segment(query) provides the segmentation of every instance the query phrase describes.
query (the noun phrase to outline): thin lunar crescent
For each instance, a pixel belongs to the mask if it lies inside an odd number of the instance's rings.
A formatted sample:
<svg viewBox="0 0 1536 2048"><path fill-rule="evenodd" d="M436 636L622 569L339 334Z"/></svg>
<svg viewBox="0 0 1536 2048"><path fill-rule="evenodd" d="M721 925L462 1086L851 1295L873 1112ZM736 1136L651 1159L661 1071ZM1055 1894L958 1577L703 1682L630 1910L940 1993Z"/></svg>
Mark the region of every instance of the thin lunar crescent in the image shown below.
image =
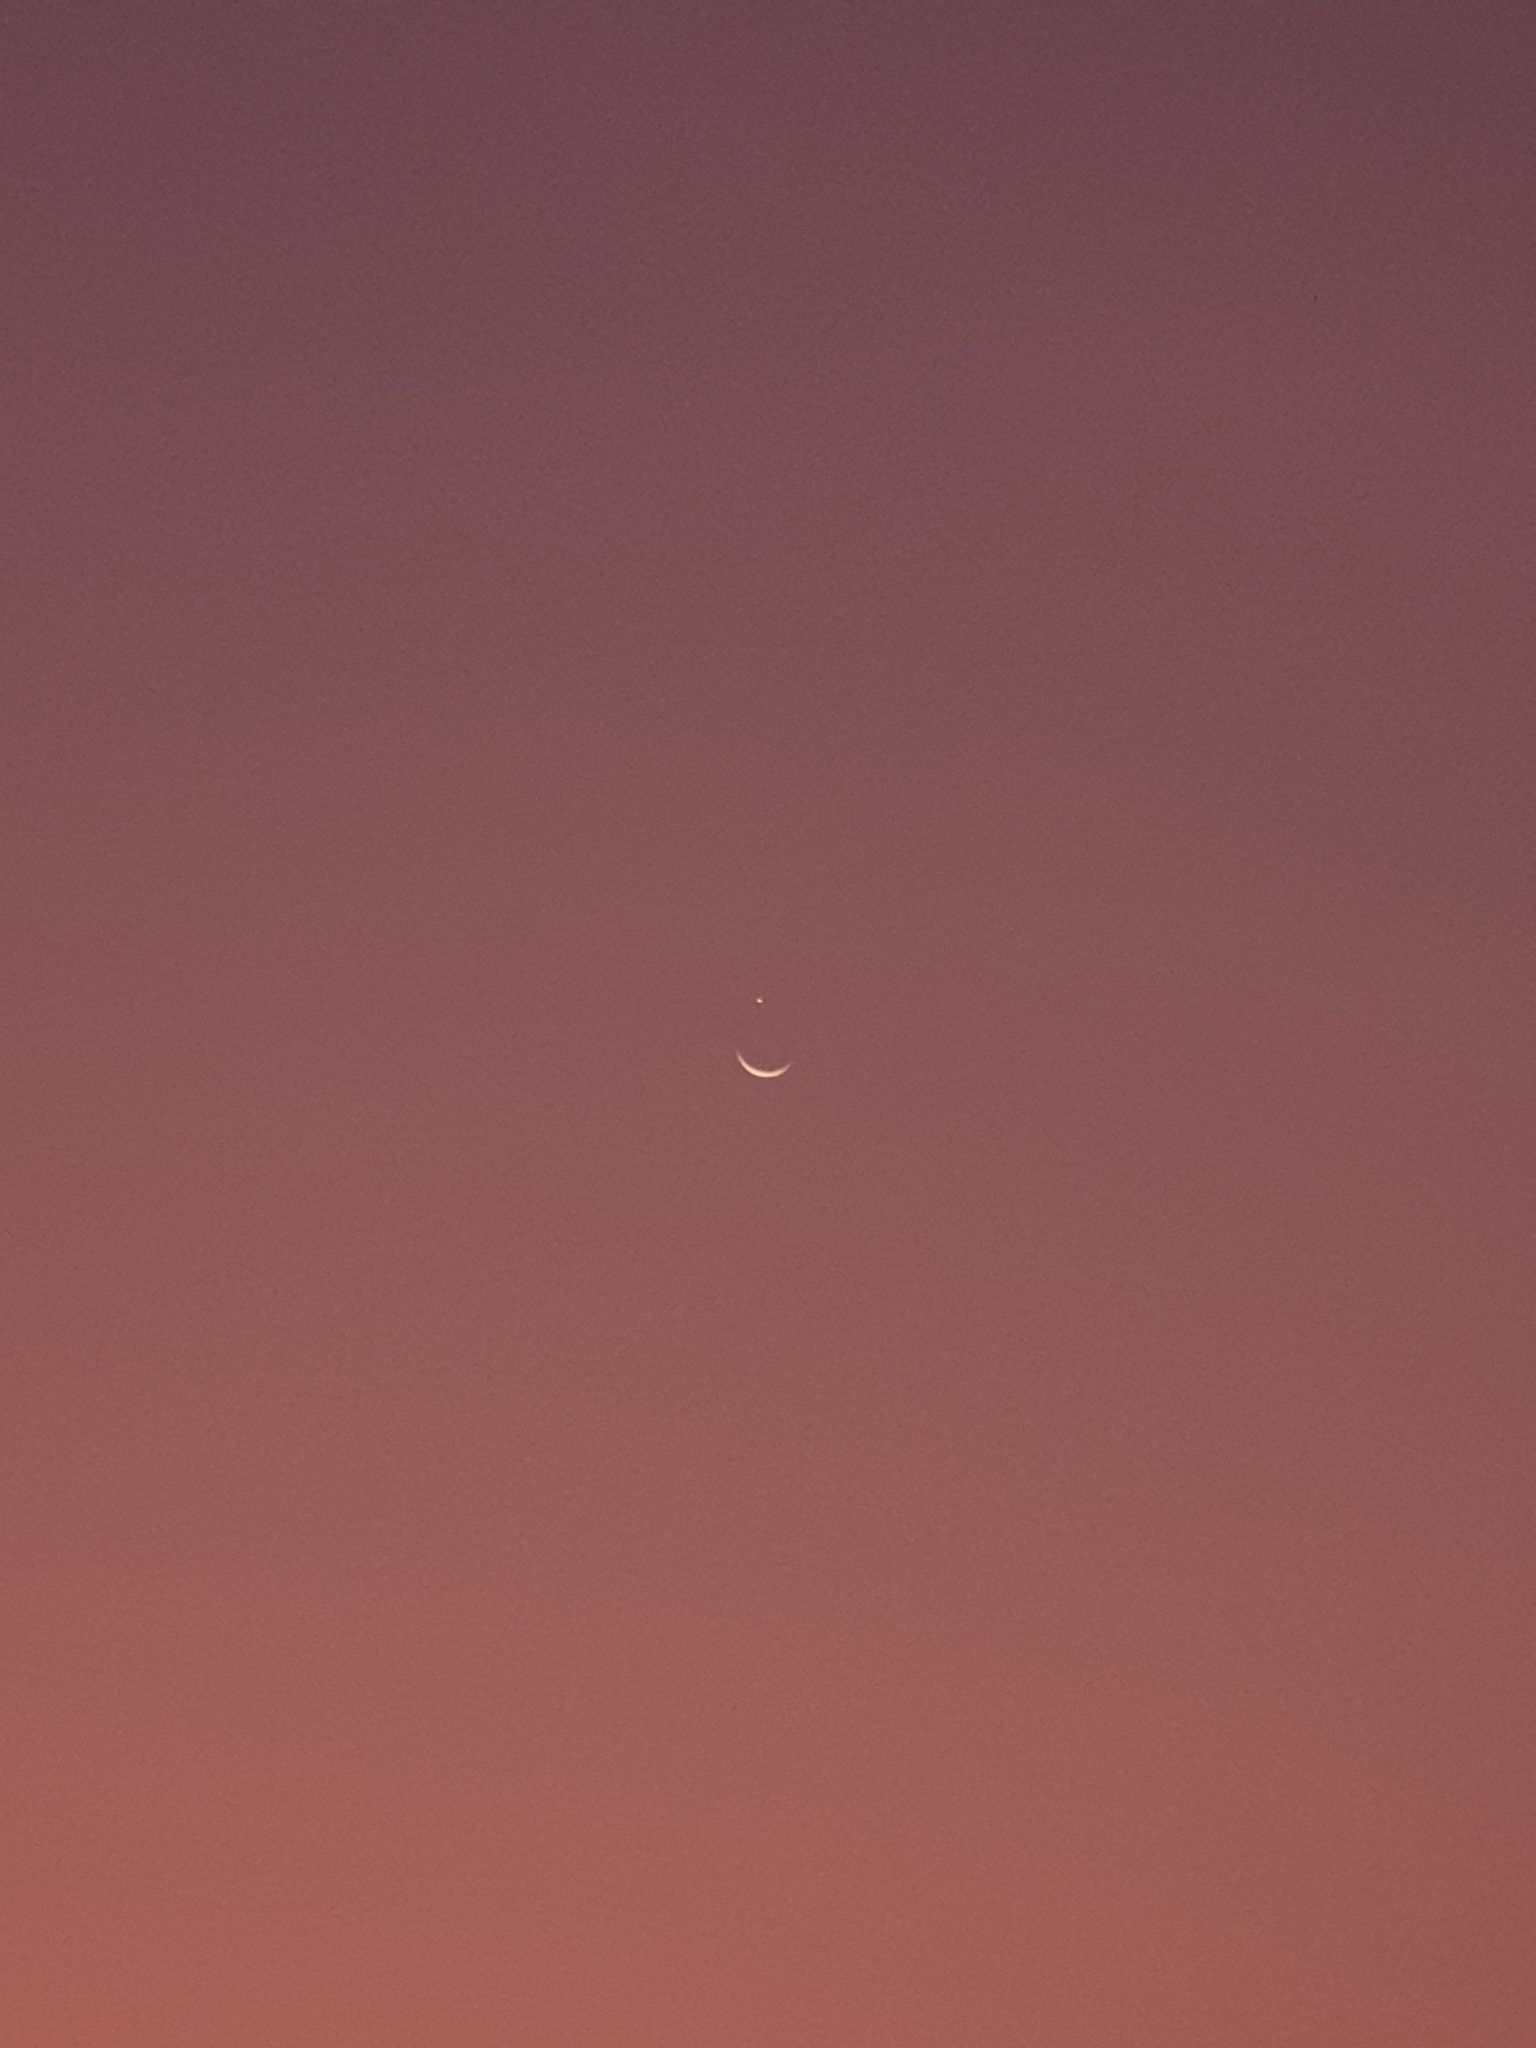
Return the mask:
<svg viewBox="0 0 1536 2048"><path fill-rule="evenodd" d="M790 1070L791 1062L774 1069L764 1069L750 1063L737 1050L736 1057L740 1065L746 1073L756 1078L769 1079L779 1078Z"/></svg>

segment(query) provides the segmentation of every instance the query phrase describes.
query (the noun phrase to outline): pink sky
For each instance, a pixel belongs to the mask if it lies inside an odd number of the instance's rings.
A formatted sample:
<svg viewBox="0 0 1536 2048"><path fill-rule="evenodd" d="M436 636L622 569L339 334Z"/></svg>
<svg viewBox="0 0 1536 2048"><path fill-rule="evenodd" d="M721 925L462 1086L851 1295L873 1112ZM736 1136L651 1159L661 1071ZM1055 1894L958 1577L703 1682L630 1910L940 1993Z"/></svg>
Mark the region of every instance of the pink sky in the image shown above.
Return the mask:
<svg viewBox="0 0 1536 2048"><path fill-rule="evenodd" d="M0 473L9 1100L3 1185L0 2035L34 2048L1525 2048L1531 2020L1533 1141L1532 77L1536 15L1519 5L526 5L48 5L10 9L0 82L7 438ZM754 1082L733 1049L793 1071Z"/></svg>

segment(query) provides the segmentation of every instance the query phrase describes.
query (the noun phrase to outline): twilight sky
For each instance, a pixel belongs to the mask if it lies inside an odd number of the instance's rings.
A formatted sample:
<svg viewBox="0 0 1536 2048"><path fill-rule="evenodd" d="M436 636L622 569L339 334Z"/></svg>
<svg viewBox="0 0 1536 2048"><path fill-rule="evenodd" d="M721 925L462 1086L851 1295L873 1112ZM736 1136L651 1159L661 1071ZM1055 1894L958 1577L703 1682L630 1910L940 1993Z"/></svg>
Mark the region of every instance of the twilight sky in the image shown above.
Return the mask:
<svg viewBox="0 0 1536 2048"><path fill-rule="evenodd" d="M1536 935L1532 10L1519 0L781 2L22 0L0 30L5 1125L0 1407L0 2006L17 2048L1524 2048L1536 1987L1530 1956Z"/></svg>

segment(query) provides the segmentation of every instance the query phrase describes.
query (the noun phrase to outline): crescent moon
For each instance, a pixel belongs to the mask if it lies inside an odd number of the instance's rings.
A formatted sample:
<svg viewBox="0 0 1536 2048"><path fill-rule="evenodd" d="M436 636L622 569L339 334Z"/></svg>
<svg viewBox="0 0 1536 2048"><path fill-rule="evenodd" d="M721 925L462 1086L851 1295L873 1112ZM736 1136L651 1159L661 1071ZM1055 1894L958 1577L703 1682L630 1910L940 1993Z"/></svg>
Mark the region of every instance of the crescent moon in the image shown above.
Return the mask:
<svg viewBox="0 0 1536 2048"><path fill-rule="evenodd" d="M790 1070L791 1062L775 1069L765 1069L751 1064L737 1051L736 1056L739 1064L746 1073L756 1078L767 1079L779 1078Z"/></svg>

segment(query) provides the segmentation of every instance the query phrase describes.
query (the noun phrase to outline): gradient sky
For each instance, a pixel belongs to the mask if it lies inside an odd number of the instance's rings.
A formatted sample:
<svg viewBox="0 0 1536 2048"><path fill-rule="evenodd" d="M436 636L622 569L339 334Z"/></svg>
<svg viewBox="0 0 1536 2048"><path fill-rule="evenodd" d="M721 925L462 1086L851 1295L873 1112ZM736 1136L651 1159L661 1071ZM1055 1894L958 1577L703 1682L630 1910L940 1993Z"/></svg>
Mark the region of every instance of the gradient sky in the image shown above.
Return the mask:
<svg viewBox="0 0 1536 2048"><path fill-rule="evenodd" d="M0 1916L7 2048L1525 2048L1531 2009L1533 1368L1536 625L1532 564L1535 12L1522 0L931 4L23 0L0 29L5 427L0 473L7 1052L0 1392ZM794 1070L751 1081L732 1050Z"/></svg>

